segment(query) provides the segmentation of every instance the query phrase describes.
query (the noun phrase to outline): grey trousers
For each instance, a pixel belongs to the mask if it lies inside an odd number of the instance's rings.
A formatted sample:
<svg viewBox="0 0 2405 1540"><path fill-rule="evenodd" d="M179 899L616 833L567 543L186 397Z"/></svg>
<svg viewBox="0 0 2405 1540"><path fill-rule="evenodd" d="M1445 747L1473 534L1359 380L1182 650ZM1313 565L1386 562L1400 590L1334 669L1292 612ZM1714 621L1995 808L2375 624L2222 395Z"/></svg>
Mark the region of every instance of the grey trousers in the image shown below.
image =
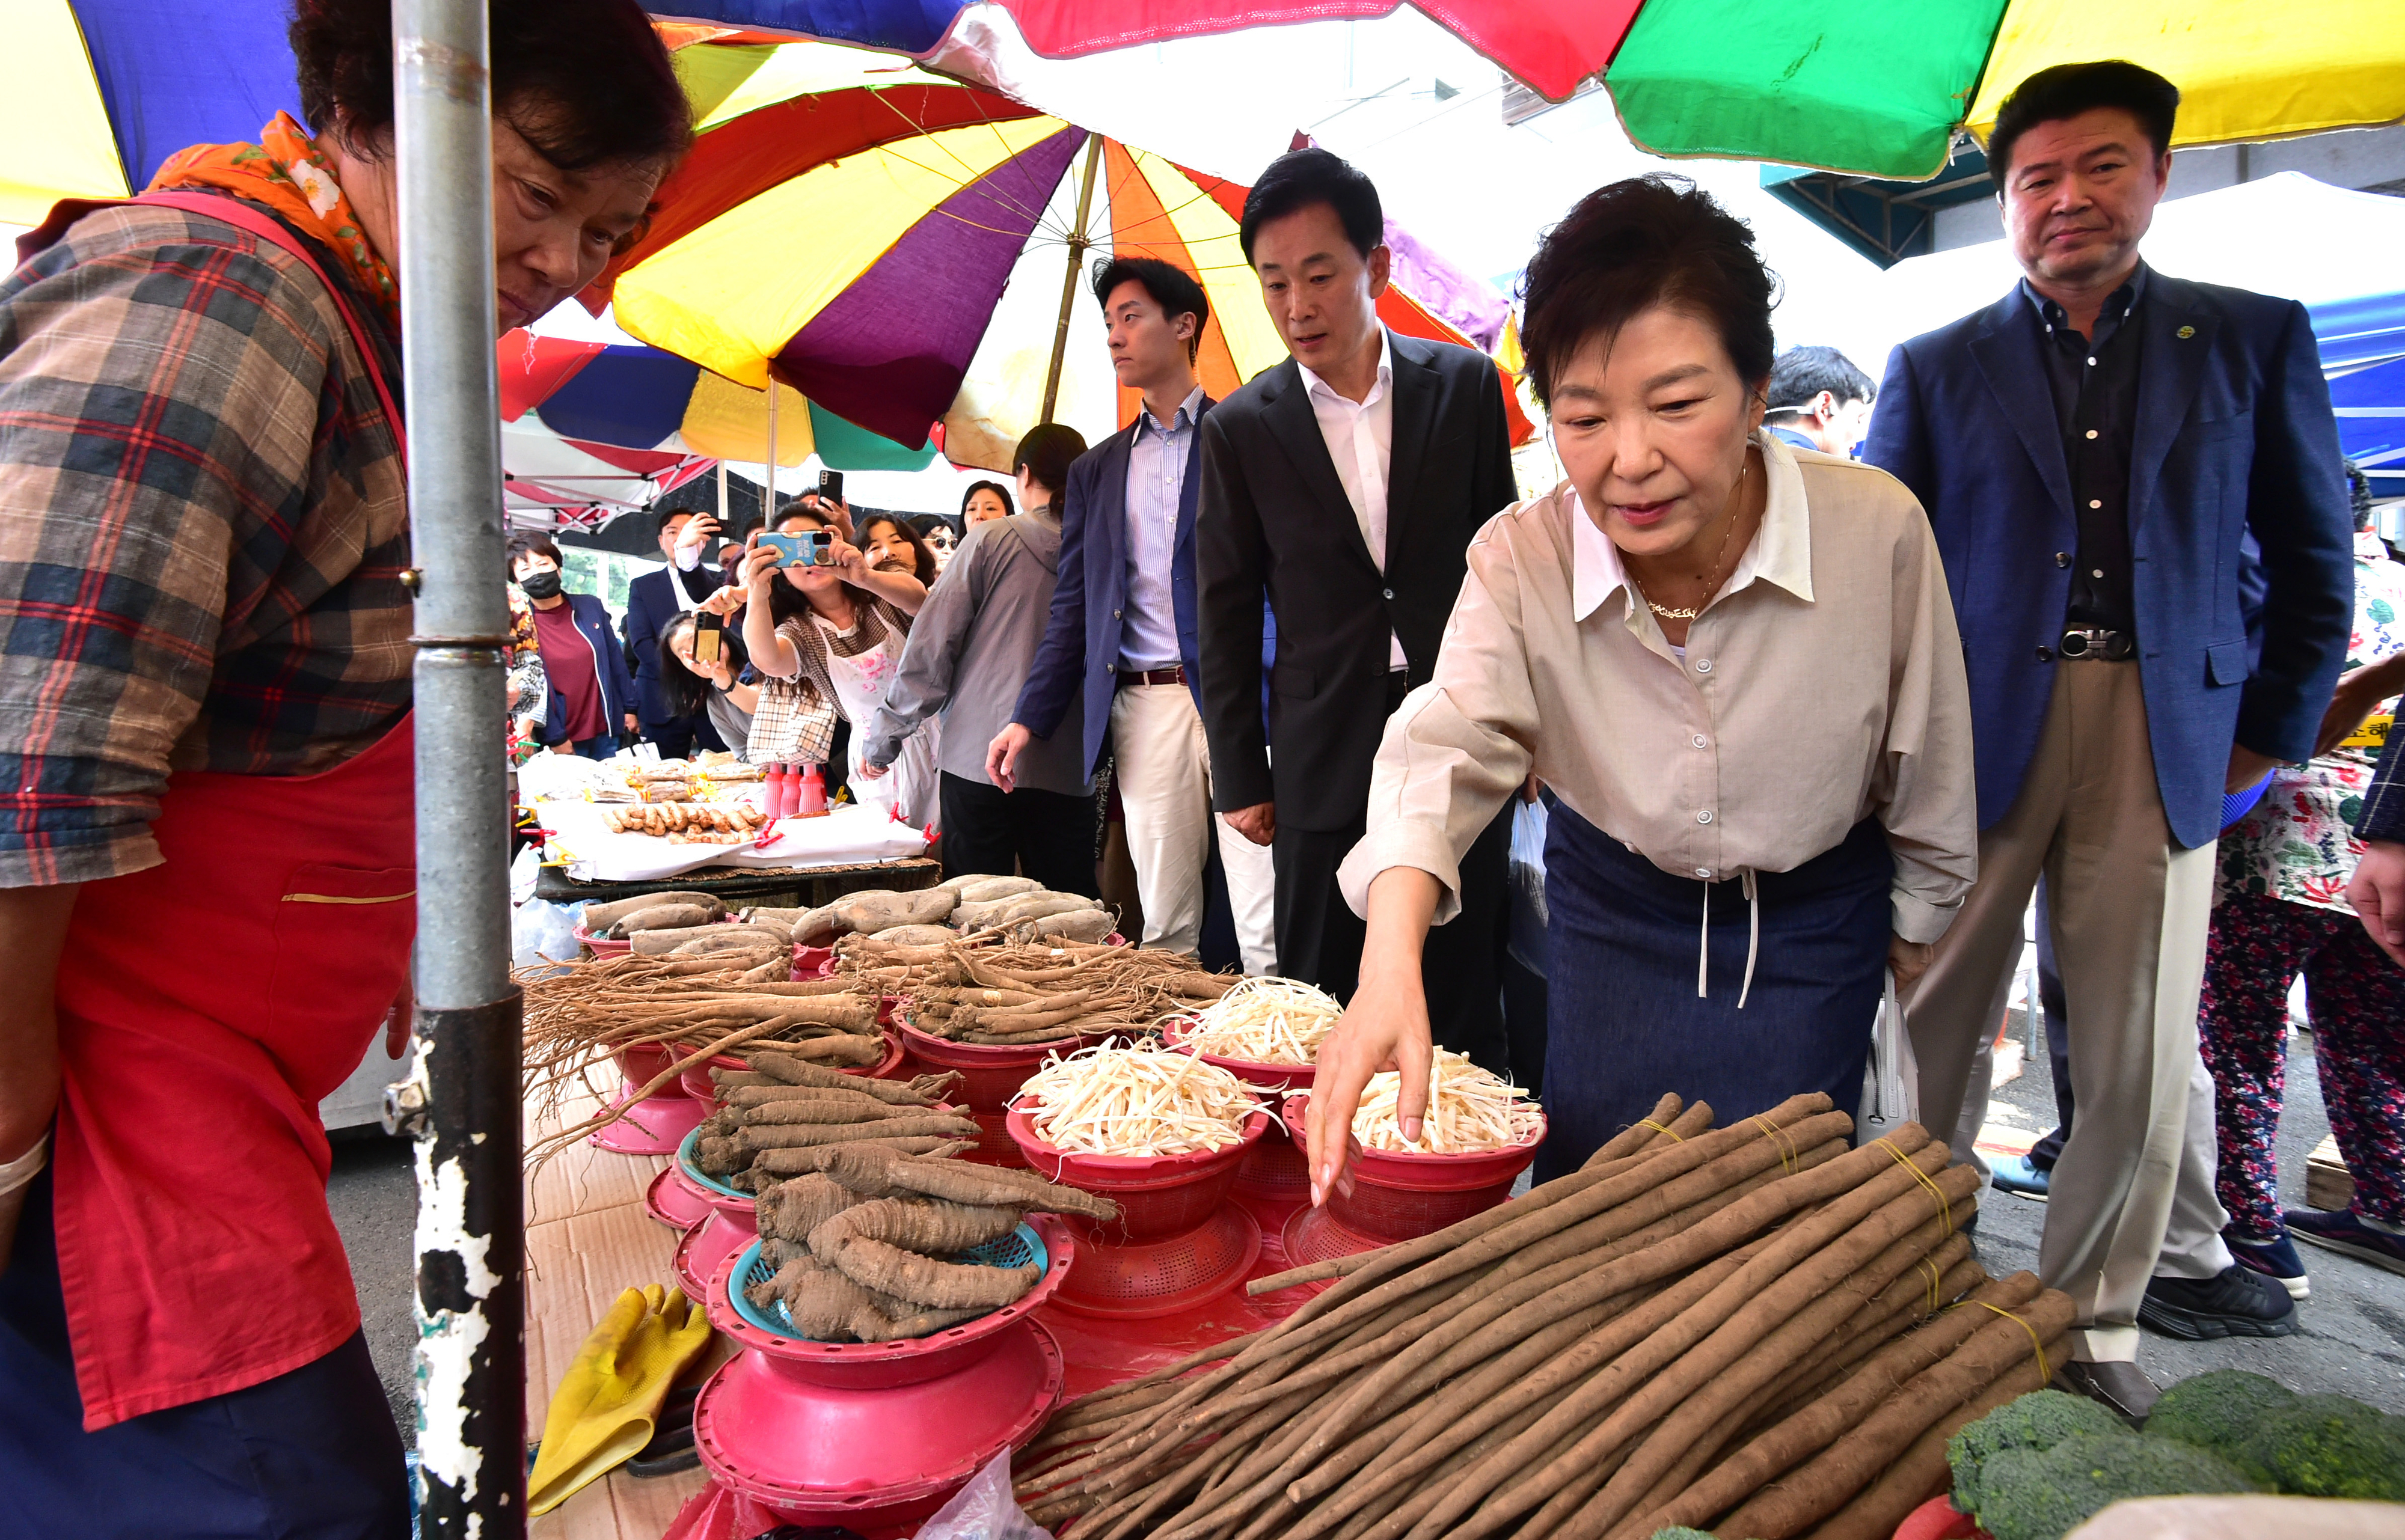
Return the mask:
<svg viewBox="0 0 2405 1540"><path fill-rule="evenodd" d="M1957 1157L1967 1160L1990 1086L1986 1050L2004 1013L2029 899L2043 872L2070 1020L2071 1070L2079 1113L2051 1180L2040 1272L2075 1301L2073 1355L2087 1361L2135 1360L2136 1313L2148 1280L2159 1271L2208 1277L2230 1263L2217 1234L2225 1219L2213 1194L2213 1088L2197 1055L2197 1015L2215 869L2215 847L2183 849L2173 844L2159 795L2137 664L2063 662L2039 743L2011 809L1980 837L1978 880L1935 953L1908 1009L1924 1127L1951 1132Z"/></svg>

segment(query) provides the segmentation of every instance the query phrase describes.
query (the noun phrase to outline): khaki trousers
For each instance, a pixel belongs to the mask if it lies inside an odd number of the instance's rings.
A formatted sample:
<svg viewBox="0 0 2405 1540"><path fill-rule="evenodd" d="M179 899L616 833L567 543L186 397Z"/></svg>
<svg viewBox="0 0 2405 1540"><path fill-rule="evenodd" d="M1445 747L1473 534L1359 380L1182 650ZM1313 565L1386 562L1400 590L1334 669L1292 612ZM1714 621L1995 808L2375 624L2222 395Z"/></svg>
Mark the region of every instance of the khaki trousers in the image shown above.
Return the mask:
<svg viewBox="0 0 2405 1540"><path fill-rule="evenodd" d="M1936 951L1906 1015L1919 1068L1921 1120L1933 1131L1953 1131L1956 1157L1967 1159L1988 1091L1981 1050L2001 1024L2020 947L2022 917L2043 871L2069 1015L2070 1065L2077 1106L2070 1139L2052 1175L2041 1258L2041 1275L2076 1302L2073 1353L2085 1361L2135 1360L2137 1311L2179 1201L2181 1273L2212 1273L2229 1264L2212 1192L2211 1091L2197 1057L2197 1015L2215 869L2215 847L2176 848L2160 805L2137 665L2072 660L2060 663L2041 738L2012 808L1980 837L1978 880Z"/></svg>
<svg viewBox="0 0 2405 1540"><path fill-rule="evenodd" d="M1132 685L1117 691L1111 712L1116 777L1145 924L1144 945L1192 955L1198 948L1205 902L1205 870L1215 836L1223 863L1245 972L1256 975L1275 973L1274 875L1271 847L1255 845L1212 814L1208 749L1203 725L1185 684Z"/></svg>

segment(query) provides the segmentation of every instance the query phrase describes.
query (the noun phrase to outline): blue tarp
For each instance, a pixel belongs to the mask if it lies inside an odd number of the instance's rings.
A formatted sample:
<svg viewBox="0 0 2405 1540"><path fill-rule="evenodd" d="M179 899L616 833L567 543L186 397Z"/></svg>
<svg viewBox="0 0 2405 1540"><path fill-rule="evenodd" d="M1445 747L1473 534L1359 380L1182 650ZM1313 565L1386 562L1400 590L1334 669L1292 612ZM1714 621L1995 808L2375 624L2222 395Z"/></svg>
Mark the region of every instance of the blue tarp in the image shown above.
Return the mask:
<svg viewBox="0 0 2405 1540"><path fill-rule="evenodd" d="M2405 476L2405 292L2364 297L2309 308L2337 416L2342 450L2361 468L2378 476L2374 490L2384 497L2397 494Z"/></svg>

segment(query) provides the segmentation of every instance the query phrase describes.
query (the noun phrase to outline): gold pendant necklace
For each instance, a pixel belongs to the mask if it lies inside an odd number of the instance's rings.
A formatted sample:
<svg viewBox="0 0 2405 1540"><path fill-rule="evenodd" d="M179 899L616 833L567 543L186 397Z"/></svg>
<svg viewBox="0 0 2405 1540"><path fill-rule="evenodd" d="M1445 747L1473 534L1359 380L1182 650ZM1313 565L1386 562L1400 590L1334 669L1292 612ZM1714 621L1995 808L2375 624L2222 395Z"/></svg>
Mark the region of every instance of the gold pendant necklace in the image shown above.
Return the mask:
<svg viewBox="0 0 2405 1540"><path fill-rule="evenodd" d="M1642 582L1631 571L1630 576L1650 610L1661 619L1691 622L1699 617L1702 608L1707 607L1719 589L1729 542L1740 519L1733 509L1719 547L1701 604L1693 608L1670 608L1655 603L1645 594ZM1738 484L1733 489L1730 501L1734 504L1751 469L1750 456L1741 469Z"/></svg>

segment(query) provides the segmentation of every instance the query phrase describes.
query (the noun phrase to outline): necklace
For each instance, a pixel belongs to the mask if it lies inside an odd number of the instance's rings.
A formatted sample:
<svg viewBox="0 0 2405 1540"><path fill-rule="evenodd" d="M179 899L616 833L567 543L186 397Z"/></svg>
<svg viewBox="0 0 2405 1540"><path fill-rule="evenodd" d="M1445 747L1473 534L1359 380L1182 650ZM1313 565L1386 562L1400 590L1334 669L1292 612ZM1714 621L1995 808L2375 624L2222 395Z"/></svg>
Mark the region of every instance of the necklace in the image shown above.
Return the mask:
<svg viewBox="0 0 2405 1540"><path fill-rule="evenodd" d="M1728 525L1717 552L1702 600L1697 607L1670 608L1655 603L1644 592L1642 581L1630 574L1649 609L1659 618L1690 622L1699 617L1702 608L1708 605L1720 587L1729 542L1739 521L1737 513L1732 510ZM1730 501L1734 504L1751 468L1750 457L1742 467L1737 487L1733 489Z"/></svg>

